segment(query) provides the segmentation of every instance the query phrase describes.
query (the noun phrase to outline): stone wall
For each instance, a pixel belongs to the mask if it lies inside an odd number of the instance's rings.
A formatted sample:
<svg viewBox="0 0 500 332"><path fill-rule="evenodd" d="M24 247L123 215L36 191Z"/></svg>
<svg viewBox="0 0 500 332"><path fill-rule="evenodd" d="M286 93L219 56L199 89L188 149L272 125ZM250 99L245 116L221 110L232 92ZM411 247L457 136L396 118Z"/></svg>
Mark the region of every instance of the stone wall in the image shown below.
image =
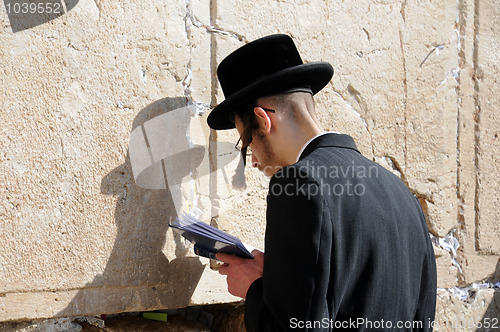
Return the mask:
<svg viewBox="0 0 500 332"><path fill-rule="evenodd" d="M255 170L247 170L246 190L240 192L229 187L228 172L236 167L237 160L219 161L229 143L237 141L236 132L210 132L203 121L210 106L224 100L215 75L216 64L233 50L247 42L270 33L288 33L294 38L304 61L328 60L336 70L332 81L316 98L319 117L325 128L351 134L364 154L396 173L418 197L427 216L438 262L438 323L466 317L484 322L500 315L500 292L494 286L500 279L500 192L499 188L500 118L494 113L500 105L500 86L497 79L500 69L500 1L329 1L311 0L291 1L153 0L147 1L63 0L65 12L57 17L14 14L13 0L0 5L0 113L0 244L0 321L159 309L237 300L225 292L225 280L189 252L189 246L166 227L175 215L177 189L185 195L193 187L197 206L203 208L207 220L258 247L263 247L264 217L267 180ZM202 123L200 146L206 147L200 167L205 170L174 189L163 152L154 149L161 138L174 145L194 138L195 130L183 137L165 129L160 139L149 129L156 120L190 104L185 131L193 122ZM138 137L151 162L140 169L132 137ZM137 169L147 172L147 181L142 186Z"/></svg>

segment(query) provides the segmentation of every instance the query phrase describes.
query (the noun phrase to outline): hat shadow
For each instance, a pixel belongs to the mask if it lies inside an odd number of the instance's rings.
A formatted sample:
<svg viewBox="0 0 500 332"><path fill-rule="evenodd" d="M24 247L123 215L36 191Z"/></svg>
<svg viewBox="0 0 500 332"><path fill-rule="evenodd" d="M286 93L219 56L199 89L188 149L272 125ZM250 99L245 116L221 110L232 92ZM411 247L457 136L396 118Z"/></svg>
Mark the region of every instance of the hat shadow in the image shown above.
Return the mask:
<svg viewBox="0 0 500 332"><path fill-rule="evenodd" d="M149 310L173 307L183 307L188 305L205 267L197 257L185 257L188 249L177 234L172 235L175 243L167 243L167 249L175 251L175 259L169 260L164 253L168 224L176 215L172 194L166 185L166 189L146 189L139 187L135 182L128 153L125 162L114 169L102 179L100 189L102 194L116 196L114 217L116 225L116 236L110 256L102 273L96 275L92 281L81 287L66 308L59 312L56 316L67 316L97 314L130 311L146 310L148 306L152 306ZM160 99L154 102L140 111L134 120L132 130L155 117L186 105L186 98L182 97ZM180 137L174 137L173 141L177 142Z"/></svg>

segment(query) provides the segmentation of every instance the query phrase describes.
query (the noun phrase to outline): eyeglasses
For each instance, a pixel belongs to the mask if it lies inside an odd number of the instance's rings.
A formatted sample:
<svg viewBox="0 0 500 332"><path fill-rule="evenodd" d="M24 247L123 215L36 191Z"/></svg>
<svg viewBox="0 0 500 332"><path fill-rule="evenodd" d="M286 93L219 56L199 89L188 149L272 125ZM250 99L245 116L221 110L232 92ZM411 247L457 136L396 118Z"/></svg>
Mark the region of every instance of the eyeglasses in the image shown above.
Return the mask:
<svg viewBox="0 0 500 332"><path fill-rule="evenodd" d="M250 135L250 139L248 143L240 148L239 145L242 140L242 137L241 134L238 140L235 145L235 149L241 152L241 154L243 158L244 165L246 165L246 156L249 155L251 156L252 152L250 146L249 148L249 144L252 142L252 138ZM275 110L261 107L264 111L272 113L276 113L276 111Z"/></svg>
<svg viewBox="0 0 500 332"><path fill-rule="evenodd" d="M261 107L259 108L262 108L264 111L272 113L276 113L276 111L275 110Z"/></svg>

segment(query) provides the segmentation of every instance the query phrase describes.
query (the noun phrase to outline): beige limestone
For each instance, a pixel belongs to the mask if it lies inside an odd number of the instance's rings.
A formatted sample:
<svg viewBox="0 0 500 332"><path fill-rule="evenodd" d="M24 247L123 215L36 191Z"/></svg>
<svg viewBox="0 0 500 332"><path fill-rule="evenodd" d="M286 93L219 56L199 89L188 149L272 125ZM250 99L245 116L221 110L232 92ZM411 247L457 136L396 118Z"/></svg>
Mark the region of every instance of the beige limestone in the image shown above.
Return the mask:
<svg viewBox="0 0 500 332"><path fill-rule="evenodd" d="M194 101L201 113L224 99L215 75L216 64L232 51L247 42L270 33L280 32L292 35L304 61L329 61L335 69L334 78L316 97L318 116L325 128L353 135L362 153L397 174L418 197L427 215L430 232L441 238L454 229L460 245L456 257L436 245L439 287L450 288L498 278L499 233L499 122L496 111L500 105L498 86L499 1L323 1L317 0L283 1L153 0L145 2L80 0L70 12L50 22L13 34L4 6L0 5L0 22L4 28L0 33L0 244L0 321L7 320L173 308L194 304L236 301L224 288L224 278L207 268L208 261L194 257L189 244L166 227L176 214L171 192L166 190L160 162L156 189L141 188L134 180L133 165L128 149L133 130L140 134L148 121ZM233 131L215 133L205 128L198 132L211 148L205 151L204 175L196 184L196 193L211 223L236 235L253 246L264 249L265 207L268 180L255 170L247 168L246 190L238 191L229 185L231 173L237 166L237 158L221 170L216 161L239 136ZM480 319L498 314L498 293L481 289L473 301L464 302L443 291L438 296L438 318L442 320L460 316Z"/></svg>
<svg viewBox="0 0 500 332"><path fill-rule="evenodd" d="M405 105L405 129L406 135L405 174L409 187L426 200L428 211L428 223L432 232L436 235L443 236L456 226L456 179L457 101L456 90L457 82L455 78L458 65L457 36L454 26L457 14L457 4L449 2L429 2L417 3L405 0L401 14L403 18L402 45L405 67ZM427 24L417 24L423 20Z"/></svg>
<svg viewBox="0 0 500 332"><path fill-rule="evenodd" d="M468 284L481 279L491 272L484 273L484 267L490 271L495 262L480 262L475 259L485 260L489 256L476 256L475 229L475 192L476 182L474 118L475 103L474 94L474 63L473 58L475 22L474 1L467 1L463 4L457 28L459 36L459 53L460 59L459 84L457 94L459 99L458 110L459 115L457 128L458 138L457 142L459 150L457 175L458 189L457 193L459 204L457 219L459 225L458 231L462 247L462 253L459 258L463 270L462 283Z"/></svg>
<svg viewBox="0 0 500 332"><path fill-rule="evenodd" d="M494 176L490 168L498 165L498 161L492 158L485 164L481 147L485 147L482 137L486 138L486 151L493 152L497 147L494 140L494 132L498 126L491 114L491 103L495 103L494 91L498 88L498 84L492 83L489 88L485 88L484 68L498 68L498 60L488 55L498 42L497 38L491 37L495 27L491 22L498 20L498 13L491 7L494 2L485 2L475 9L474 2L464 2L460 23L457 30L460 36L460 50L459 54L461 59L460 84L458 92L460 102L459 107L459 171L458 175L460 208L458 218L463 248L462 256L460 260L464 271L462 278L463 284L484 280L494 273L498 258L498 252L495 252L495 245L498 241L498 228L494 225L487 232L483 227L491 221L499 218L493 214L498 213L498 208L486 209L488 217L484 218L480 208L484 204L488 204L491 208L498 200L498 194L491 188L498 188L498 181ZM478 110L482 111L487 120L480 121ZM481 134L486 132L490 133L485 137ZM493 176L484 182L485 177ZM482 195L485 191L486 196Z"/></svg>
<svg viewBox="0 0 500 332"><path fill-rule="evenodd" d="M201 56L210 53L208 33L200 30L192 34L186 32L186 1L137 3L128 1L120 3L81 1L71 12L46 24L14 34L8 30L3 31L0 39L2 96L0 103L2 118L0 170L2 197L0 212L2 231L0 236L3 250L0 262L0 321L4 320L152 309L235 300L221 287L208 292L205 284L223 283L225 279L209 270L195 258L184 258L190 248L166 228L173 212L173 205L166 191L141 189L134 183L127 153L129 135L134 128L169 109L185 106L187 89L202 102L210 103L210 86L200 87L190 85L188 68L200 83L211 77L210 60ZM2 24L8 25L2 6ZM198 300L191 300L191 294L197 294ZM200 60L190 63L192 56Z"/></svg>
<svg viewBox="0 0 500 332"><path fill-rule="evenodd" d="M500 119L498 115L498 107L500 100L500 85L498 81L498 76L500 72L500 42L498 38L500 31L500 9L497 1L478 3L477 46L477 54L475 59L476 107L475 111L476 127L475 131L477 174L476 195L478 196L476 224L476 242L477 250L483 253L500 255L500 225L498 221L500 217L500 194L498 190L500 183L498 175L500 171Z"/></svg>
<svg viewBox="0 0 500 332"><path fill-rule="evenodd" d="M449 288L455 287L458 283L459 272L457 267L452 263L450 253L439 247L434 246L434 250L436 258L437 274L439 282L439 286Z"/></svg>
<svg viewBox="0 0 500 332"><path fill-rule="evenodd" d="M500 292L496 289L481 289L473 291L471 296L465 301L460 299L459 296L447 290L439 290L437 296L437 300L436 319L434 325L435 331L460 331L495 331L500 329Z"/></svg>

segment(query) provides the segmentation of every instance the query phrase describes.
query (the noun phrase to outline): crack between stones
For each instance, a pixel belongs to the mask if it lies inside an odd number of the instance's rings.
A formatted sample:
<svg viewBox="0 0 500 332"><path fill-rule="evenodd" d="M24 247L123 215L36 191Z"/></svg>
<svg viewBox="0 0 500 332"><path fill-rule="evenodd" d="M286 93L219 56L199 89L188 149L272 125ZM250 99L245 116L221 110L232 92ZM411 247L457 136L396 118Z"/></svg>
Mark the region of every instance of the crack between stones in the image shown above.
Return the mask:
<svg viewBox="0 0 500 332"><path fill-rule="evenodd" d="M461 137L461 124L462 96L463 96L461 88L461 71L465 66L466 62L464 44L463 40L466 32L467 16L466 6L464 2L466 0L458 0L458 6L457 10L458 12L456 25L455 29L457 34L457 48L459 63L458 63L456 79L457 83L456 91L457 95L457 110L456 155L457 174L456 183L456 192L458 204L457 207L457 220L461 229L465 229L465 216L464 211L465 199L461 193L461 165L460 161L461 153L460 155Z"/></svg>
<svg viewBox="0 0 500 332"><path fill-rule="evenodd" d="M2 292L0 292L0 298L4 298L8 295L15 294L29 294L33 293L42 294L51 293L55 294L75 291L90 290L98 290L102 291L104 289L134 289L141 288L139 289L148 288L154 288L164 286L162 285L168 286L168 284L159 282L152 284L147 284L128 286L91 286L77 287L73 287L62 289L53 289L49 288L45 289L18 290Z"/></svg>
<svg viewBox="0 0 500 332"><path fill-rule="evenodd" d="M481 283L475 282L464 286L448 288L437 288L437 291L447 292L448 294L457 295L461 301L471 304L475 300L477 293L482 290L489 289L493 289L497 290L500 289L500 282L495 283L487 282Z"/></svg>
<svg viewBox="0 0 500 332"><path fill-rule="evenodd" d="M407 0L404 0L401 5L400 9L400 13L402 17L403 21L405 21L406 20L405 11L407 3Z"/></svg>
<svg viewBox="0 0 500 332"><path fill-rule="evenodd" d="M448 252L450 257L451 265L457 267L457 279L463 281L465 278L462 267L457 259L461 250L459 250L461 245L457 236L457 232L455 227L443 237L438 236L430 232L431 241L433 245L442 249Z"/></svg>
<svg viewBox="0 0 500 332"><path fill-rule="evenodd" d="M457 98L456 142L456 168L457 166L456 183L457 209L457 222L460 230L466 229L464 208L465 204L465 198L461 192L461 156L460 152L461 142L461 122L462 98L463 96L461 88L461 71L465 66L466 62L464 44L463 40L466 33L467 15L465 0L457 0L457 19L455 29L457 36L458 65L456 69L457 71L455 78L457 82L456 90ZM458 270L457 277L459 284L465 282L465 275ZM458 235L458 241L463 242L460 236L461 232L459 230Z"/></svg>
<svg viewBox="0 0 500 332"><path fill-rule="evenodd" d="M212 25L208 26L202 26L208 31L206 32L212 33L219 34L232 37L238 39L238 40L246 43L248 42L247 38L243 35L231 30L226 30L216 25Z"/></svg>
<svg viewBox="0 0 500 332"><path fill-rule="evenodd" d="M474 90L473 94L474 104L474 155L475 177L475 195L474 200L475 222L475 249L480 252L479 233L479 228L480 224L479 215L480 187L480 175L479 164L480 150L479 146L480 142L480 125L481 107L479 97L479 80L481 76L478 57L478 46L479 24L479 6L480 0L474 0L474 13L473 52L473 72Z"/></svg>
<svg viewBox="0 0 500 332"><path fill-rule="evenodd" d="M211 215L213 216L210 221L211 225L218 228L219 224L220 198L218 197L217 172L217 155L218 151L217 146L218 135L216 130L210 128L209 141L209 165L210 169L209 190L211 209ZM211 91L211 105L216 105L217 101L218 84L217 79L217 40L215 35L213 32L210 36L210 51ZM210 0L210 26L215 25L217 14L217 0ZM210 261L211 267L216 263Z"/></svg>
<svg viewBox="0 0 500 332"><path fill-rule="evenodd" d="M184 18L185 28L185 32L188 40L189 54L189 60L186 66L186 74L182 81L184 92L188 105L191 104L196 106L196 114L201 115L205 114L216 102L216 96L215 92L217 87L216 66L215 38L211 35L210 48L210 60L211 82L212 96L209 104L195 101L192 94L192 88L191 86L193 77L192 66L192 54L194 46L192 41L192 37L191 27L200 28L204 27L209 32L209 28L213 25L208 26L204 24L197 18L192 9L190 0L185 0L185 14ZM208 140L208 152L210 176L209 179L209 195L212 208L211 213L212 217L210 223L213 226L218 227L218 219L219 201L217 195L217 132L211 128ZM215 20L216 14L216 0L211 0L210 5L210 18L211 22Z"/></svg>
<svg viewBox="0 0 500 332"><path fill-rule="evenodd" d="M248 39L243 35L235 31L224 29L217 25L217 0L210 0L210 24L204 23L196 17L192 10L189 1L191 0L186 0L186 15L185 19L186 27L186 32L188 32L189 24L199 29L203 29L210 34L210 49L211 93L210 105L204 104L204 109L208 110L217 104L217 95L219 88L217 77L217 40L216 35L227 36L248 44ZM210 222L211 226L219 227L219 220L220 198L217 191L217 166L217 145L218 135L217 131L210 129L209 142L209 157L210 177L209 184L210 200L212 207L212 218ZM189 90L187 90L190 100L194 102Z"/></svg>
<svg viewBox="0 0 500 332"><path fill-rule="evenodd" d="M333 93L337 94L362 121L366 129L370 136L370 140L374 162L376 158L384 158L392 169L399 173L402 181L424 206L427 206L427 202L435 204L433 200L429 197L410 188L409 184L406 178L404 169L394 156L386 154L382 155L378 155L375 153L373 141L373 136L366 120L355 108L339 91L335 90L331 82L332 88ZM349 91L362 107L362 103L360 93L351 86L349 85L348 89ZM428 221L428 215L424 208L424 212ZM365 113L367 113L366 106L364 109ZM406 158L406 152L405 155Z"/></svg>
<svg viewBox="0 0 500 332"><path fill-rule="evenodd" d="M436 52L437 56L438 55L440 50L444 49L445 45L443 44L435 46L428 52L428 53L424 59L422 61L419 66L421 68L423 65L425 63L432 53Z"/></svg>
<svg viewBox="0 0 500 332"><path fill-rule="evenodd" d="M248 42L247 38L243 35L231 30L227 30L220 27L216 24L215 15L214 16L211 8L211 20L210 25L208 25L199 20L190 8L189 4L189 0L186 0L186 8L189 8L189 12L187 9L187 15L193 26L198 28L202 28L206 30L206 32L213 34L218 34L238 39L238 40L246 43ZM214 5L212 0L211 7L216 9L216 5Z"/></svg>
<svg viewBox="0 0 500 332"><path fill-rule="evenodd" d="M387 155L382 156L390 161L388 162L391 167L400 174L400 177L404 184L409 188L409 186L405 176L405 174L401 166L398 162L395 157L385 154ZM413 191L411 192L415 194Z"/></svg>
<svg viewBox="0 0 500 332"><path fill-rule="evenodd" d="M405 168L407 164L407 159L408 153L407 149L408 145L407 139L408 135L408 120L407 116L408 110L408 85L407 80L406 59L403 41L403 27L401 25L399 31L399 35L402 65L403 69L403 89L404 93L403 104L403 110L404 118L403 122L404 140L404 147L403 151L404 161L404 167L393 157L389 155L377 156L374 150L373 138L368 125L364 118L355 109L341 94L334 90L334 92L341 96L346 103L350 106L352 110L356 112L364 122L366 130L369 132L371 140L372 151L374 158L385 158L388 163L395 171L399 173L401 179L412 193L417 197L424 211L428 225L429 231L437 237L437 233L429 222L427 203L435 204L432 198L415 190L410 187L405 175ZM405 16L404 12L406 3L406 0L402 3L401 12L403 23L405 20ZM440 46L436 46L431 53L437 48Z"/></svg>
<svg viewBox="0 0 500 332"><path fill-rule="evenodd" d="M362 52L363 51L358 51L358 52L354 54L360 58L364 58L362 57L367 56L374 54L381 53L379 52L387 51L391 49L390 47L385 47L387 48L380 48L374 49L366 53Z"/></svg>
<svg viewBox="0 0 500 332"><path fill-rule="evenodd" d="M188 40L189 54L189 60L186 66L186 74L182 80L182 84L184 88L184 95L186 98L188 106L191 104L196 106L196 115L202 115L212 107L209 104L201 102L196 102L192 95L192 90L191 86L193 78L192 65L191 60L194 46L192 40L192 35L191 31L192 19L193 15L190 0L185 0L185 7L186 13L184 17L185 29L186 35Z"/></svg>
<svg viewBox="0 0 500 332"><path fill-rule="evenodd" d="M347 105L361 120L366 130L369 134L370 138L370 144L372 152L373 158L376 158L373 141L373 136L370 129L368 124L364 117L359 113L349 101L338 91L334 87L332 82L330 82L330 84L332 88L332 92L340 97ZM349 83L348 88L349 93L351 93L361 106L361 104L359 100L361 100L360 95L360 93L356 90L355 90ZM364 108L365 114L367 113L366 109L365 110Z"/></svg>
<svg viewBox="0 0 500 332"><path fill-rule="evenodd" d="M186 12L184 17L185 29L186 36L188 41L189 53L189 59L186 65L186 74L182 81L182 84L184 88L184 95L188 102L188 104L193 102L191 86L192 80L192 66L191 62L193 47L191 30L190 21L191 10L190 1L186 0L185 3L185 8Z"/></svg>
<svg viewBox="0 0 500 332"><path fill-rule="evenodd" d="M185 7L186 13L184 17L185 27L185 31L187 36L190 56L190 59L187 64L186 74L182 81L184 88L184 93L189 103L195 104L199 112L198 114L202 114L216 104L215 96L213 93L210 104L195 102L192 93L191 85L192 81L192 70L191 57L193 48L191 27L202 28L212 35L217 34L228 36L238 39L239 41L248 42L246 37L234 31L225 30L217 26L215 18L217 11L217 7L214 0L210 2L210 26L200 21L193 12L191 5L190 0L185 0ZM216 56L215 52L216 46L216 42L215 38L211 37L211 65L212 77L213 79L216 72ZM217 87L217 81L215 77L215 83L212 78L212 91L218 91L213 89Z"/></svg>
<svg viewBox="0 0 500 332"><path fill-rule="evenodd" d="M404 161L404 168L407 164L407 137L408 133L407 126L407 109L408 93L407 74L406 65L406 61L403 43L402 27L400 25L399 32L400 46L403 71L403 88L404 92L403 107L403 111L404 119L403 123L404 139L404 147L403 151ZM404 15L403 18L404 21Z"/></svg>

